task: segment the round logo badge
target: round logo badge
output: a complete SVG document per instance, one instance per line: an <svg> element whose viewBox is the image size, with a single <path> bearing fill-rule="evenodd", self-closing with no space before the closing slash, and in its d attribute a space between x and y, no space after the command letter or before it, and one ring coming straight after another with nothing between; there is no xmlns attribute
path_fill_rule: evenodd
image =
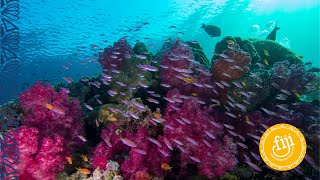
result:
<svg viewBox="0 0 320 180"><path fill-rule="evenodd" d="M261 137L259 146L260 154L264 162L270 167L276 170L281 171L287 171L293 169L301 163L305 156L306 152L306 142L304 137L300 130L293 126L289 124L278 124L268 128Z"/></svg>

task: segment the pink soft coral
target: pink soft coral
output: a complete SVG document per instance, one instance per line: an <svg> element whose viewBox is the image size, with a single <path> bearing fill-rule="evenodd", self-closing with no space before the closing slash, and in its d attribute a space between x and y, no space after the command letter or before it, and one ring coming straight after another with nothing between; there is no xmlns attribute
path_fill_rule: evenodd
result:
<svg viewBox="0 0 320 180"><path fill-rule="evenodd" d="M169 162L168 157L164 157L159 151L159 147L148 140L149 136L146 127L139 127L136 133L127 132L123 132L117 135L115 132L117 128L114 124L103 131L101 137L104 141L97 146L92 152L91 161L91 167L96 168L98 167L104 169L106 165L109 160L115 160L119 162L123 175L126 179L135 179L137 173L143 172L158 176L162 176L163 171L161 168L161 164L165 162ZM137 147L132 148L124 144L119 138L126 138L131 140L136 143ZM129 159L118 159L116 158L121 155L122 157L127 155ZM147 154L143 154L141 151L145 152ZM165 150L164 143L162 143Z"/></svg>
<svg viewBox="0 0 320 180"><path fill-rule="evenodd" d="M58 93L49 85L44 85L40 83L37 83L25 92L20 95L21 108L25 111L26 115L22 121L23 125L15 130L11 135L18 143L20 153L19 156L19 164L17 164L15 168L19 171L19 179L55 179L56 174L62 171L67 157L77 148L83 145L83 142L76 136L81 135L85 135L79 120L83 114L77 100L70 101L68 96L65 92L61 91ZM46 104L50 104L54 107L60 109L64 113L56 113L46 107Z"/></svg>
<svg viewBox="0 0 320 180"><path fill-rule="evenodd" d="M61 136L55 134L54 136L45 138L40 141L39 136L39 131L35 128L31 128L24 126L22 126L12 132L8 134L18 142L19 156L19 163L12 166L19 172L19 179L23 180L26 179L32 179L51 180L55 179L56 173L62 171L64 168L65 161L64 140Z"/></svg>
<svg viewBox="0 0 320 180"><path fill-rule="evenodd" d="M78 100L70 100L67 93L63 91L57 92L49 85L44 85L38 82L28 90L20 95L20 104L23 110L27 113L23 119L22 118L22 123L30 127L34 127L40 130L39 135L41 139L50 136L54 134L58 134L64 138L67 144L65 145L71 150L75 148L80 146L81 142L77 136L85 134L79 120L84 115L82 111ZM46 107L46 104L49 104L63 112L64 113L58 113L51 110Z"/></svg>

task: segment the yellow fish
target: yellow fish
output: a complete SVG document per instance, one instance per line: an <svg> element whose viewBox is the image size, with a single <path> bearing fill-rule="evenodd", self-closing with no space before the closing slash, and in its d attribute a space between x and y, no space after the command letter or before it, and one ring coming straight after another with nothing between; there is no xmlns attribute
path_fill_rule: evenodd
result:
<svg viewBox="0 0 320 180"><path fill-rule="evenodd" d="M195 81L193 78L188 78L184 77L186 78L182 78L183 81L187 83L191 83Z"/></svg>
<svg viewBox="0 0 320 180"><path fill-rule="evenodd" d="M269 65L268 61L266 60L268 59L264 59L264 63L267 65Z"/></svg>
<svg viewBox="0 0 320 180"><path fill-rule="evenodd" d="M293 94L294 93L296 97L300 98L302 96L295 90L293 90Z"/></svg>
<svg viewBox="0 0 320 180"><path fill-rule="evenodd" d="M230 40L225 41L229 44L227 45L231 45L235 44L234 41Z"/></svg>
<svg viewBox="0 0 320 180"><path fill-rule="evenodd" d="M268 58L269 54L268 51L264 49L264 53Z"/></svg>
<svg viewBox="0 0 320 180"><path fill-rule="evenodd" d="M246 83L243 81L240 83L245 87L246 87Z"/></svg>
<svg viewBox="0 0 320 180"><path fill-rule="evenodd" d="M192 93L191 96L195 96L195 97L199 95L196 93Z"/></svg>

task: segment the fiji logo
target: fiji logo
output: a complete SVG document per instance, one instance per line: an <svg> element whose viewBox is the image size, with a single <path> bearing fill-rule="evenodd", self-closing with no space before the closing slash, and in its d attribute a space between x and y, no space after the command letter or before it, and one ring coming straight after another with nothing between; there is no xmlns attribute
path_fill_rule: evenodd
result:
<svg viewBox="0 0 320 180"><path fill-rule="evenodd" d="M276 157L274 158L287 158L291 155L293 154L295 144L294 143L291 136L290 137L290 133L287 137L285 134L284 138L281 136L275 136L274 141L275 144L274 145L272 149L272 155Z"/></svg>
<svg viewBox="0 0 320 180"><path fill-rule="evenodd" d="M293 169L301 163L304 158L306 151L306 142L304 137L300 130L293 126L289 124L278 124L268 128L261 137L259 146L260 154L264 162L270 167L276 170L281 171L285 171Z"/></svg>

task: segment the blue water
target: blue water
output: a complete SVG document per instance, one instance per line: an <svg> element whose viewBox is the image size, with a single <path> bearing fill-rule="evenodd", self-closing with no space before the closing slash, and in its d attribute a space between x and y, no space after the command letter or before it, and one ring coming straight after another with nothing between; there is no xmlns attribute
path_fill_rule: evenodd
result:
<svg viewBox="0 0 320 180"><path fill-rule="evenodd" d="M138 0L119 0L115 1L107 0L40 0L20 1L20 19L18 24L20 31L19 68L8 78L0 78L0 104L15 97L38 80L45 80L53 84L63 80L62 77L71 77L77 80L81 77L98 75L102 70L94 57L100 50L89 48L94 44L101 48L111 45L115 41L124 36L128 36L127 40L133 45L138 40L156 47L150 51L155 53L166 39L180 37L184 40L197 40L202 46L207 57L211 59L215 44L227 35L234 36L265 38L277 21L280 28L277 35L277 41L290 48L299 55L304 55L304 61L313 61L313 65L319 67L320 54L319 35L319 27L320 1L316 0L236 0L156 0L152 1ZM221 37L210 38L200 27L202 23L219 26L222 30ZM169 27L174 25L178 28L173 29ZM184 35L177 34L184 31ZM62 68L67 65L69 69ZM92 63L87 61L93 59Z"/></svg>

